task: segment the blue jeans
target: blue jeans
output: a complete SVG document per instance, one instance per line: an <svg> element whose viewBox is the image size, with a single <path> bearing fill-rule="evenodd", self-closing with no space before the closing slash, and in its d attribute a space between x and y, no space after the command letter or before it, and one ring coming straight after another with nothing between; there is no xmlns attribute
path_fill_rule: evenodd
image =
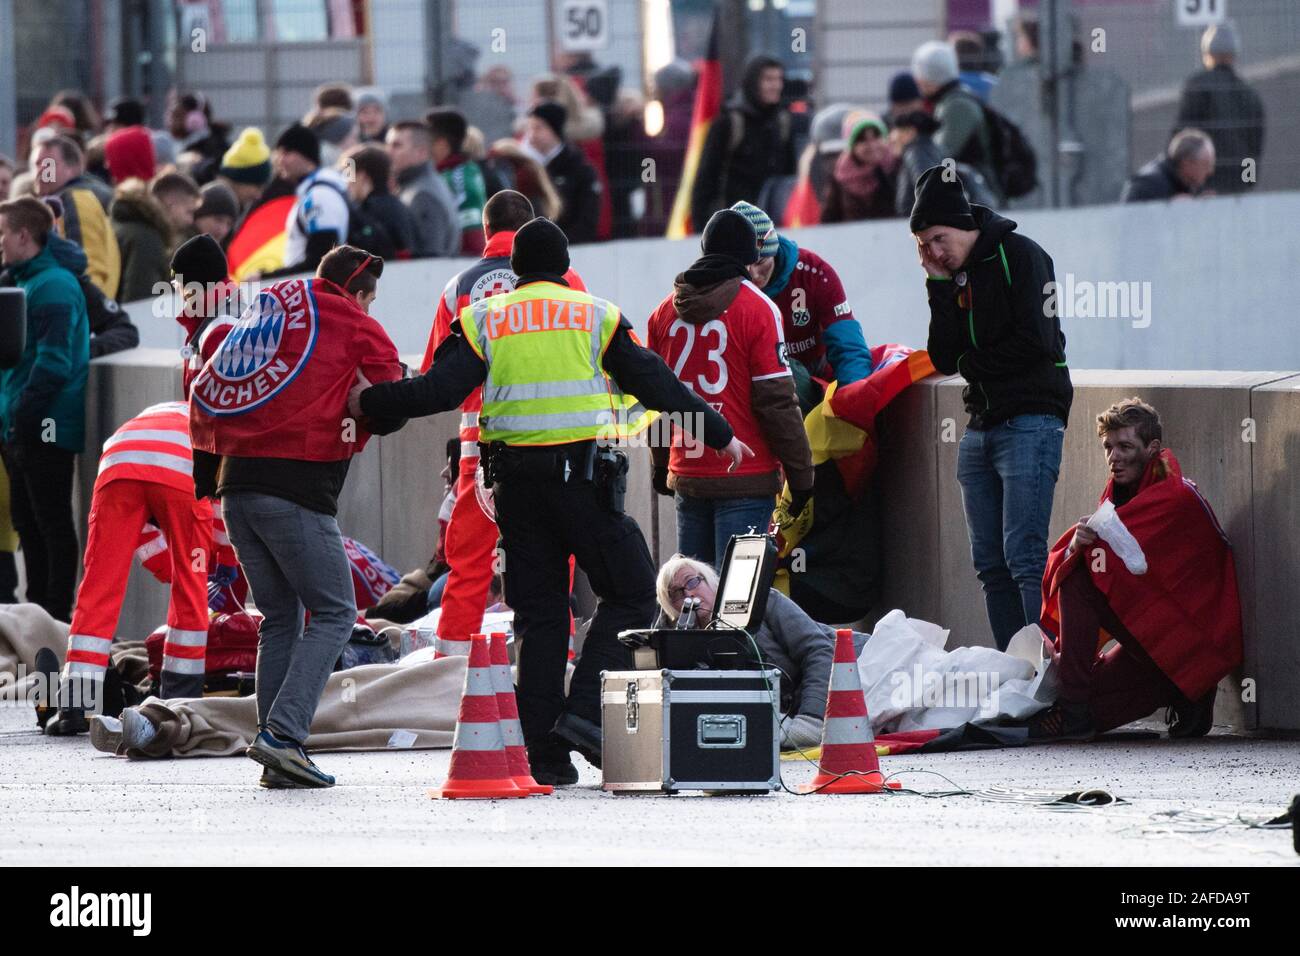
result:
<svg viewBox="0 0 1300 956"><path fill-rule="evenodd" d="M427 611L431 612L433 610L440 607L443 595L449 576L449 572L443 572L433 583L428 593L427 600Z"/></svg>
<svg viewBox="0 0 1300 956"><path fill-rule="evenodd" d="M1057 416L1040 414L1018 415L986 431L967 429L959 444L957 476L962 492L974 566L983 588L990 625L998 648L1005 650L1012 636L1028 623L1037 622L1040 616L1042 579L1047 555L1047 535L1054 491L1060 464L1065 425Z"/></svg>
<svg viewBox="0 0 1300 956"><path fill-rule="evenodd" d="M725 555L727 546L732 536L749 533L751 528L762 534L767 531L775 505L775 496L735 498L696 498L679 494L675 495L678 550L683 555L697 559L717 568Z"/></svg>

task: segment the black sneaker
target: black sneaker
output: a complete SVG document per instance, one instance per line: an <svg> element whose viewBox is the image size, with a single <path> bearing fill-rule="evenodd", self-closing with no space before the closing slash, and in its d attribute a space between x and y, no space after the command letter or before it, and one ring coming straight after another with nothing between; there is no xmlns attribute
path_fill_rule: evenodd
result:
<svg viewBox="0 0 1300 956"><path fill-rule="evenodd" d="M60 666L58 656L48 648L42 648L37 653L34 660L35 671L42 677L37 690L35 705L37 724L43 729L56 714Z"/></svg>
<svg viewBox="0 0 1300 956"><path fill-rule="evenodd" d="M571 786L577 783L580 774L569 758L565 757L560 759L530 760L533 778L540 784L546 786L560 787Z"/></svg>
<svg viewBox="0 0 1300 956"><path fill-rule="evenodd" d="M602 761L602 734L600 726L575 714L566 712L557 720L553 733L579 753L583 758L595 768L600 769Z"/></svg>
<svg viewBox="0 0 1300 956"><path fill-rule="evenodd" d="M48 736L73 736L86 733L91 729L85 711L80 708L60 708L55 715L48 720L44 727L44 733Z"/></svg>
<svg viewBox="0 0 1300 956"><path fill-rule="evenodd" d="M314 784L306 784L298 781L270 767L264 767L259 782L259 786L265 789L315 789L319 787Z"/></svg>
<svg viewBox="0 0 1300 956"><path fill-rule="evenodd" d="M246 750L246 755L255 761L288 777L303 786L313 788L325 788L334 786L336 778L321 771L310 759L300 745L279 739L264 729Z"/></svg>

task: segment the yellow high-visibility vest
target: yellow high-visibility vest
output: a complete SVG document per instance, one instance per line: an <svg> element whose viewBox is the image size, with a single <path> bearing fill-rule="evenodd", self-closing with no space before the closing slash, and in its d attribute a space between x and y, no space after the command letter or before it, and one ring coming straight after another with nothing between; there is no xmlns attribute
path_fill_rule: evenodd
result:
<svg viewBox="0 0 1300 956"><path fill-rule="evenodd" d="M535 282L503 295L487 297L463 309L458 317L466 340L487 366L479 423L482 442L500 441L512 445L549 445L588 440L618 441L643 431L656 417L632 396L624 395L601 368L601 359L620 322L620 311L612 303L554 282Z"/></svg>

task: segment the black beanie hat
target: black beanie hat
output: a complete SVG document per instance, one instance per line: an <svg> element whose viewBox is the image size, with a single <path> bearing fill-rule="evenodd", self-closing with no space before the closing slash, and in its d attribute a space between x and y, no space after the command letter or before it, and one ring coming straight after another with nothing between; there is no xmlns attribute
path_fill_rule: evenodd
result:
<svg viewBox="0 0 1300 956"><path fill-rule="evenodd" d="M275 143L275 147L300 154L316 165L320 165L320 142L316 133L300 123L294 123L282 132Z"/></svg>
<svg viewBox="0 0 1300 956"><path fill-rule="evenodd" d="M531 110L529 115L538 118L549 125L561 141L565 139L564 129L568 116L567 109L560 103L553 101L545 101L540 103Z"/></svg>
<svg viewBox="0 0 1300 956"><path fill-rule="evenodd" d="M562 276L568 271L570 264L567 237L555 223L543 217L537 217L526 223L515 232L510 259L511 270L519 277L541 274Z"/></svg>
<svg viewBox="0 0 1300 956"><path fill-rule="evenodd" d="M140 101L129 97L120 97L111 101L103 122L125 127L145 124L145 113L144 108Z"/></svg>
<svg viewBox="0 0 1300 956"><path fill-rule="evenodd" d="M971 213L971 207L960 178L954 171L949 179L945 177L946 166L934 166L927 170L918 178L915 190L915 199L910 220L910 231L915 234L933 226L942 225L964 230L975 230L977 226Z"/></svg>
<svg viewBox="0 0 1300 956"><path fill-rule="evenodd" d="M747 267L759 260L759 242L754 227L746 216L732 209L723 209L713 214L705 226L701 239L701 250L707 255L722 255L736 260Z"/></svg>
<svg viewBox="0 0 1300 956"><path fill-rule="evenodd" d="M212 284L224 281L228 278L228 265L226 257L217 241L211 236L205 233L190 238L178 248L172 257L170 265L173 274L181 278L185 284L195 283Z"/></svg>

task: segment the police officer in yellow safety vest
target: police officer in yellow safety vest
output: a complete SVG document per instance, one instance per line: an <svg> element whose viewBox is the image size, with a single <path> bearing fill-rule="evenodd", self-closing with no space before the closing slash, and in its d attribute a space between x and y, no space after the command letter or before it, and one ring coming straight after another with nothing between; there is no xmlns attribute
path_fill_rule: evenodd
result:
<svg viewBox="0 0 1300 956"><path fill-rule="evenodd" d="M622 513L628 459L611 441L641 432L655 417L648 409L671 412L709 448L722 451L735 465L752 451L736 438L724 418L681 383L660 357L639 345L615 304L568 287L562 277L569 266L567 241L557 225L538 217L516 231L510 265L518 279L514 292L486 298L463 309L424 376L371 386L363 380L352 392L349 405L353 415L418 417L456 408L477 385L483 384L480 441L505 557L504 588L520 641L518 695L521 723L534 777L541 783L567 786L579 778L568 754L575 749L597 767L601 756L599 672L631 668L631 653L616 640L621 630L651 626L656 612L655 567L636 521ZM599 602L565 701L564 688L569 632L569 555L586 573Z"/></svg>

